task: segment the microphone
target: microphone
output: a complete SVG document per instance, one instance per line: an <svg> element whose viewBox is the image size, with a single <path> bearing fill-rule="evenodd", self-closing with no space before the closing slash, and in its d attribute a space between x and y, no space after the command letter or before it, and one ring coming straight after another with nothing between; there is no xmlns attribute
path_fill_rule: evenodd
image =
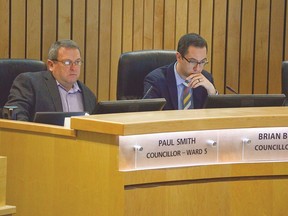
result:
<svg viewBox="0 0 288 216"><path fill-rule="evenodd" d="M151 86L147 91L143 97L142 99L145 99L151 91L153 88L152 84Z"/></svg>
<svg viewBox="0 0 288 216"><path fill-rule="evenodd" d="M226 88L235 94L238 94L238 92L236 91L231 87L227 85L226 84Z"/></svg>

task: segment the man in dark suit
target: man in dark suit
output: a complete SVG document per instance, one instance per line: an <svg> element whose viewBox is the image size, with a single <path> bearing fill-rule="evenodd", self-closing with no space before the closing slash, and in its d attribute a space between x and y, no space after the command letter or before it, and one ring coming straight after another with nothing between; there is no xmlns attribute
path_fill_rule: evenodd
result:
<svg viewBox="0 0 288 216"><path fill-rule="evenodd" d="M80 75L80 70L82 62L80 50L79 46L73 40L61 40L54 43L49 50L47 63L48 71L22 73L15 79L11 88L8 101L4 106L15 106L19 107L15 111L17 120L28 121L32 121L36 112L80 112L85 111L91 114L94 113L96 105L96 98L92 91L81 82L78 79Z"/></svg>
<svg viewBox="0 0 288 216"><path fill-rule="evenodd" d="M156 69L148 74L145 78L144 83L144 95L148 90L150 91L146 97L147 98L166 98L166 104L164 109L168 110L187 109L193 109L203 108L203 106L208 94L210 95L217 94L217 92L214 86L212 75L203 69L208 62L207 57L207 52L208 48L207 43L200 35L193 33L182 36L179 40L176 55L176 62Z"/></svg>

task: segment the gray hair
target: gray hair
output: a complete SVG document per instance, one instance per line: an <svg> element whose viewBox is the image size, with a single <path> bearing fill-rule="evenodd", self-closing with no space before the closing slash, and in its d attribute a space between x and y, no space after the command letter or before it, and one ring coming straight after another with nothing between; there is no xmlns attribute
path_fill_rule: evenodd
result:
<svg viewBox="0 0 288 216"><path fill-rule="evenodd" d="M63 39L63 40L56 41L56 42L52 44L49 50L48 55L48 59L51 60L57 60L58 58L58 52L61 47L76 49L78 49L80 53L81 53L80 49L76 42L72 41L74 40L67 39Z"/></svg>

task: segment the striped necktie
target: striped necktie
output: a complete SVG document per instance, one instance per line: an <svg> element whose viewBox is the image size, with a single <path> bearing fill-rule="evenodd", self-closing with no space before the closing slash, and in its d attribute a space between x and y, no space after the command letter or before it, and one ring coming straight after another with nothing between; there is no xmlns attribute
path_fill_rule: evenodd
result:
<svg viewBox="0 0 288 216"><path fill-rule="evenodd" d="M192 96L190 92L190 88L191 89L188 85L189 81L185 81L184 83L183 81L184 88L182 96L182 106L184 110L193 108L192 100Z"/></svg>

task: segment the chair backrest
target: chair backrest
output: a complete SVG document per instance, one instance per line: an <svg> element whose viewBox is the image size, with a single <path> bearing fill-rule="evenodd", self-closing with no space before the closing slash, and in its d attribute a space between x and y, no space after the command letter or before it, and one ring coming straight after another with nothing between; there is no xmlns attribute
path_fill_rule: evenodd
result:
<svg viewBox="0 0 288 216"><path fill-rule="evenodd" d="M144 79L148 73L159 67L173 63L176 59L176 51L160 50L144 50L138 51L128 52L121 54L118 65L118 70L117 93L117 100L126 99L139 99L143 97L144 86L143 83Z"/></svg>
<svg viewBox="0 0 288 216"><path fill-rule="evenodd" d="M2 108L7 101L10 90L11 87L14 80L20 73L27 72L33 72L46 70L46 64L42 61L38 60L22 59L0 59L0 108Z"/></svg>
<svg viewBox="0 0 288 216"><path fill-rule="evenodd" d="M288 95L288 61L283 61L282 64L282 93L286 95L287 97Z"/></svg>

